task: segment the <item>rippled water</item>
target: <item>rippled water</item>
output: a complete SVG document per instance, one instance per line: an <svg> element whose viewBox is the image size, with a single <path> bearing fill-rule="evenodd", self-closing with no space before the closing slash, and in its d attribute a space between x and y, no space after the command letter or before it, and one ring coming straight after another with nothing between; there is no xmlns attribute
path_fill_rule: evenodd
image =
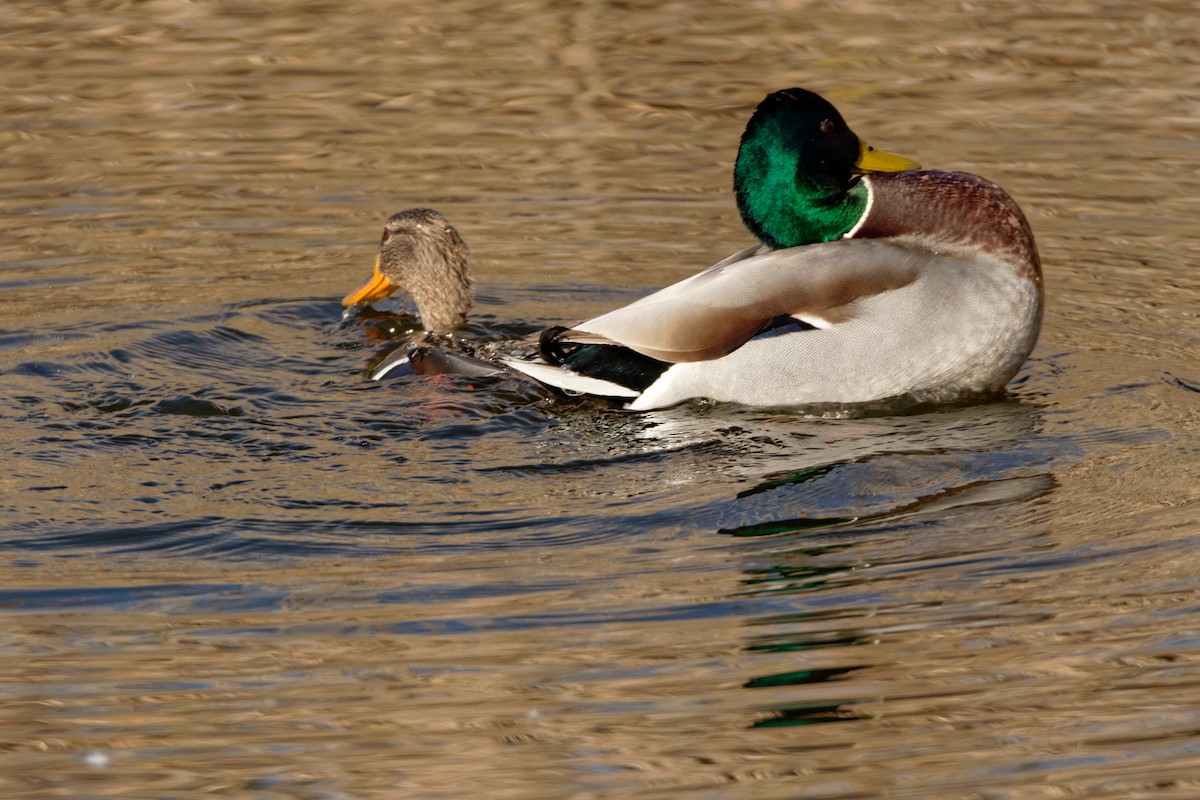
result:
<svg viewBox="0 0 1200 800"><path fill-rule="evenodd" d="M691 798L1193 798L1200 795L1200 329L1199 8L1186 2L932 5L874 3L405 3L13 3L0 7L0 449L0 794L16 798L686 797ZM1003 402L900 416L835 421L705 404L637 415L587 401L554 399L517 379L366 379L364 372L413 322L400 308L337 331L338 299L367 275L385 216L418 203L441 209L472 245L480 290L473 335L501 339L596 313L692 272L747 244L729 192L731 162L745 117L765 92L796 84L825 92L868 140L938 167L981 173L1008 187L1029 213L1047 266L1048 310L1041 344Z"/></svg>

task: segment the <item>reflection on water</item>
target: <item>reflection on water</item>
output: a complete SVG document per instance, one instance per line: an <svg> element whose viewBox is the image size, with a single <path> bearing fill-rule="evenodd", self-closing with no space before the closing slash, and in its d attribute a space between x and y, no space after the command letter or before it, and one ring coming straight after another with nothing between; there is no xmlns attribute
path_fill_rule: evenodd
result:
<svg viewBox="0 0 1200 800"><path fill-rule="evenodd" d="M408 3L403 13L368 0L262 5L114 2L102 6L8 3L0 11L5 92L0 93L0 370L2 374L0 534L0 793L25 798L244 796L274 798L511 797L1195 797L1200 723L1194 703L1200 356L1194 116L1199 17L1180 5L1090 3L921 9L858 1L838 10L802 1L744 5ZM768 89L807 84L830 96L868 139L936 166L982 173L1008 187L1028 211L1046 264L1049 305L1042 343L1003 402L847 420L701 404L636 415L592 401L556 398L513 377L365 380L364 371L408 331L398 305L336 330L340 298L369 266L386 215L420 203L445 211L471 242L480 283L471 336L498 340L614 308L745 245L729 190L729 167L746 114Z"/></svg>

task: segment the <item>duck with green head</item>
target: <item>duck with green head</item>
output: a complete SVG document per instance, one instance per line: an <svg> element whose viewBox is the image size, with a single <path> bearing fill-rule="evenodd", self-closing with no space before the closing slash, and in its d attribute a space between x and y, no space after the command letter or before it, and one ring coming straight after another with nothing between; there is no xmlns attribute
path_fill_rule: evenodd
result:
<svg viewBox="0 0 1200 800"><path fill-rule="evenodd" d="M631 410L646 410L699 398L763 406L869 403L894 400L939 402L1001 391L1031 352L1040 327L1043 295L1040 261L1028 223L1013 198L995 184L968 174L918 169L913 161L871 148L855 135L832 104L810 91L796 88L771 93L758 105L743 134L734 170L734 188L743 222L760 242L685 280L596 318L542 332L538 360L504 359L506 366L560 389L622 399Z"/></svg>

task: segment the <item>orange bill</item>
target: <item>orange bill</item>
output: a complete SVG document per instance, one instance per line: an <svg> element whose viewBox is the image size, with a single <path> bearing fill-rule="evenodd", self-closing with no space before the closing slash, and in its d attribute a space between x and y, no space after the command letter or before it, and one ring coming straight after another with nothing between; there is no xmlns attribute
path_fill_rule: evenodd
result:
<svg viewBox="0 0 1200 800"><path fill-rule="evenodd" d="M396 291L400 287L390 282L380 271L379 256L376 257L372 276L359 288L341 300L344 307L362 303L367 303L384 298Z"/></svg>

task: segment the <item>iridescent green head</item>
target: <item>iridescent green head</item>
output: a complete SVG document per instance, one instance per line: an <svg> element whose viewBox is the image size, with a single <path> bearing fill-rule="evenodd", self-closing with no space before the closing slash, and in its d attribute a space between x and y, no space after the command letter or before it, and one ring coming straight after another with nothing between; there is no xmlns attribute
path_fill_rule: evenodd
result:
<svg viewBox="0 0 1200 800"><path fill-rule="evenodd" d="M741 216L748 229L765 244L776 249L834 240L849 232L866 211L868 195L858 176L865 172L901 171L919 168L916 163L904 157L871 148L854 134L836 109L819 95L797 87L771 93L758 105L743 134L734 170L734 187Z"/></svg>

